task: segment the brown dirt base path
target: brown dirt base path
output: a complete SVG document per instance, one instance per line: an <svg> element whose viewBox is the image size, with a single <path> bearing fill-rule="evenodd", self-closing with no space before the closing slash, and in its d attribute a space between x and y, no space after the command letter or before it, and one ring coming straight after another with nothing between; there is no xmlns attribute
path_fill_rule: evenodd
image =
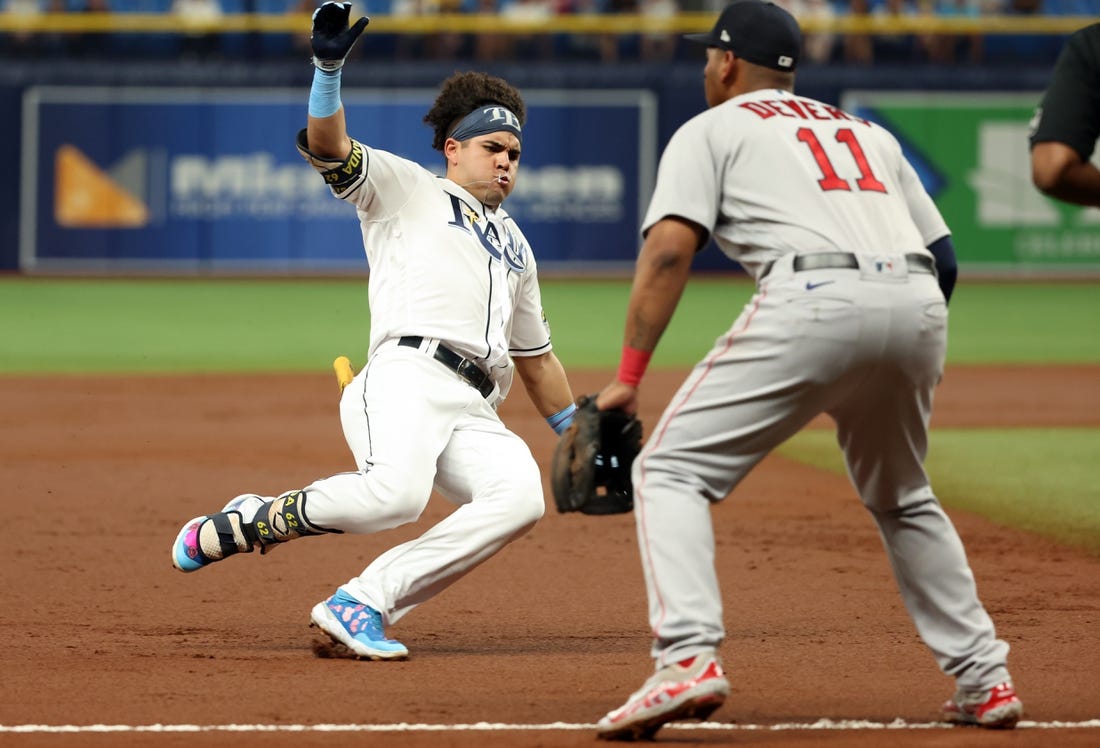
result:
<svg viewBox="0 0 1100 748"><path fill-rule="evenodd" d="M323 373L309 376L0 379L0 481L5 488L1 625L8 647L3 668L0 725L369 725L423 724L590 725L638 686L651 670L643 588L632 516L594 518L549 512L536 529L393 628L413 653L405 663L372 663L316 658L307 611L379 553L442 517L450 506L435 498L419 524L374 536L333 536L301 540L265 557L245 556L188 576L171 569L168 549L180 524L244 491L275 494L351 467L337 420L335 382ZM900 602L873 524L844 479L772 456L714 514L729 636L722 650L734 691L713 719L727 726L766 726L819 720L930 723L951 687L915 634ZM1100 560L962 512L951 513L967 546L982 598L1012 650L1009 660L1031 722L1100 720ZM941 389L934 425L1100 425L1100 367L950 370ZM0 732L0 746L371 746L597 745L590 727L582 729L412 732ZM1019 729L1011 733L933 727L922 730L663 730L658 741L671 744L798 746L1100 746L1100 729ZM553 437L519 390L501 411L546 467ZM641 417L650 425L681 376L654 371L647 380ZM577 392L597 391L608 375L572 373Z"/></svg>

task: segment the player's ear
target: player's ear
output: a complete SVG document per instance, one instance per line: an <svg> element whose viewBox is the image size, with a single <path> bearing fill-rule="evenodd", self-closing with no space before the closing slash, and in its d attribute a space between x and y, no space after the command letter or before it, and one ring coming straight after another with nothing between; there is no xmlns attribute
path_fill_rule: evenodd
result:
<svg viewBox="0 0 1100 748"><path fill-rule="evenodd" d="M445 142L443 148L443 152L447 160L449 165L457 165L458 160L457 153L461 146L459 142L453 138L448 138Z"/></svg>
<svg viewBox="0 0 1100 748"><path fill-rule="evenodd" d="M722 50L722 57L719 67L720 76L723 83L728 84L732 83L736 76L741 61L731 50Z"/></svg>

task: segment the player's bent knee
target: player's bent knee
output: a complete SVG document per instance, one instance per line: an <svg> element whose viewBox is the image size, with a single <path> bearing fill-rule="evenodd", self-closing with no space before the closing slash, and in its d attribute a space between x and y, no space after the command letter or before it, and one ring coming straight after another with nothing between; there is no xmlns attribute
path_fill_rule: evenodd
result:
<svg viewBox="0 0 1100 748"><path fill-rule="evenodd" d="M417 521L427 505L429 496L421 495L411 492L403 492L391 496L388 500L382 503L382 513L385 524L393 527Z"/></svg>
<svg viewBox="0 0 1100 748"><path fill-rule="evenodd" d="M545 513L545 501L541 489L534 495L532 495L531 499L523 503L525 511L524 516L529 525L533 525L541 519Z"/></svg>
<svg viewBox="0 0 1100 748"><path fill-rule="evenodd" d="M508 503L509 511L509 520L516 529L525 532L541 519L545 512L545 501L541 482L533 482L517 486L514 490Z"/></svg>
<svg viewBox="0 0 1100 748"><path fill-rule="evenodd" d="M509 514L507 523L502 523L502 529L508 530L511 536L516 537L524 535L534 527L544 514L544 507L541 503L537 508L529 502L518 503Z"/></svg>
<svg viewBox="0 0 1100 748"><path fill-rule="evenodd" d="M431 493L432 485L430 480L415 480L394 469L377 467L361 473L366 496L370 497L370 512L379 521L387 526L394 527L416 521L427 506Z"/></svg>

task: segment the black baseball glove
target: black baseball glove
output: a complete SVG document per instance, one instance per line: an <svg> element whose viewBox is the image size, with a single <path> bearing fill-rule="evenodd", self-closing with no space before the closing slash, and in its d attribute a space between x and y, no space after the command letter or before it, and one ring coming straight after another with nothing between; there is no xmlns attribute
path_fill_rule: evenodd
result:
<svg viewBox="0 0 1100 748"><path fill-rule="evenodd" d="M641 449L642 425L638 419L620 410L597 410L596 396L580 396L577 402L577 410L573 422L562 435L553 455L551 482L553 495L559 512L578 512L595 515L627 513L633 509L633 493L631 475L632 464Z"/></svg>
<svg viewBox="0 0 1100 748"><path fill-rule="evenodd" d="M360 17L355 24L349 27L351 2L326 2L314 11L312 19L311 45L314 65L322 70L332 72L342 67L347 56L369 21L368 17Z"/></svg>

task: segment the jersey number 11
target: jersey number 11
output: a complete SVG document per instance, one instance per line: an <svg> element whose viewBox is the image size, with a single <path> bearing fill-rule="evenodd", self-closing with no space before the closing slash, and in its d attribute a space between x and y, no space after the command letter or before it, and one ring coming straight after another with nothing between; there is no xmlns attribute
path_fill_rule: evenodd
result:
<svg viewBox="0 0 1100 748"><path fill-rule="evenodd" d="M808 146L824 177L817 182L823 191L841 190L851 191L850 183L838 175L816 134L810 128L800 128L797 132L797 139ZM841 128L836 131L835 140L848 148L860 172L860 178L855 181L859 190L887 193L885 185L874 176L862 147L859 143L854 132L848 128Z"/></svg>

